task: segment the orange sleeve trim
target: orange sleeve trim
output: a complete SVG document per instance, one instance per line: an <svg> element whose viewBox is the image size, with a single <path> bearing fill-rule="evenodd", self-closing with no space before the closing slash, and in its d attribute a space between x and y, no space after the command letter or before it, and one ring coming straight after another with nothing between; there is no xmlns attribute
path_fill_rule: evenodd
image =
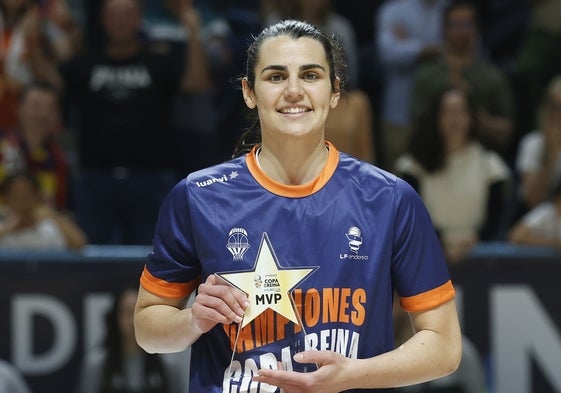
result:
<svg viewBox="0 0 561 393"><path fill-rule="evenodd" d="M175 298L188 297L195 289L199 282L199 280L195 280L187 283L171 283L156 277L149 272L145 265L140 279L140 283L143 288L156 295L164 297Z"/></svg>
<svg viewBox="0 0 561 393"><path fill-rule="evenodd" d="M246 156L246 162L249 170L253 177L266 189L280 196L296 198L308 196L322 189L332 176L336 169L339 161L339 152L331 142L324 141L329 151L327 162L319 175L309 183L301 185L288 185L277 182L267 176L260 168L255 156L256 149L260 146L256 145Z"/></svg>
<svg viewBox="0 0 561 393"><path fill-rule="evenodd" d="M433 308L446 302L454 298L455 296L455 290L452 284L451 279L444 284L438 287L423 293L417 295L406 297L401 297L400 303L404 310L411 312L424 311Z"/></svg>

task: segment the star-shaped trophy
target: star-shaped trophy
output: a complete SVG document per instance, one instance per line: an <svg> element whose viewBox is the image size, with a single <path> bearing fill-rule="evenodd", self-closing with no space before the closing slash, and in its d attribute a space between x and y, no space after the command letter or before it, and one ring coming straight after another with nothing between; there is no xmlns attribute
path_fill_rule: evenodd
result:
<svg viewBox="0 0 561 393"><path fill-rule="evenodd" d="M229 283L247 294L250 305L246 311L239 329L243 329L247 325L269 309L285 317L296 325L300 325L299 331L302 335L300 349L304 349L305 330L291 294L292 290L320 267L299 267L285 268L281 267L274 251L267 233L263 233L253 270L246 271L215 273ZM234 343L234 352L236 345Z"/></svg>

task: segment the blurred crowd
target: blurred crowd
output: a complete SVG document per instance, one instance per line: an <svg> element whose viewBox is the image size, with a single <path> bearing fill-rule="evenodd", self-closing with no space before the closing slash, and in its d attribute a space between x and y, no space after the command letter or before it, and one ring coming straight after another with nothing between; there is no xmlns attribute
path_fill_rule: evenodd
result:
<svg viewBox="0 0 561 393"><path fill-rule="evenodd" d="M325 135L341 150L406 178L425 200L450 263L459 262L480 241L503 241L561 248L561 215L553 194L561 178L561 86L556 76L561 73L561 0L470 1L432 0L391 0L352 5L332 0L248 0L232 4L226 1L168 0L159 2L136 0L0 0L0 182L3 186L0 198L0 247L45 247L78 249L87 244L150 244L159 205L170 187L189 172L229 159L235 141L249 124L236 79L244 73L244 51L249 38L263 26L281 19L292 18L308 20L342 42L345 53L347 91L340 105L330 115ZM40 184L36 201L17 208L9 200L8 178L24 174Z"/></svg>
<svg viewBox="0 0 561 393"><path fill-rule="evenodd" d="M347 92L327 122L326 136L339 149L403 177L423 197L450 264L461 263L477 243L495 241L561 249L561 0L468 1L464 0L392 0L343 2L336 0L249 0L230 2L223 0L0 0L0 248L78 250L88 244L150 244L160 203L172 185L188 173L230 158L236 140L249 124L236 78L244 74L244 51L249 38L267 24L286 18L305 19L339 40L345 51Z"/></svg>

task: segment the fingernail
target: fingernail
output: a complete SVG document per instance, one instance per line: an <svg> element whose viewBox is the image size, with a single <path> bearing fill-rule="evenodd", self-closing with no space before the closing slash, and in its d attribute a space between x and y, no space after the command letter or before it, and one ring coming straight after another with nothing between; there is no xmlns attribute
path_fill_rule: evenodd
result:
<svg viewBox="0 0 561 393"><path fill-rule="evenodd" d="M235 322L237 323L241 323L242 319L243 318L237 315L235 317Z"/></svg>
<svg viewBox="0 0 561 393"><path fill-rule="evenodd" d="M294 360L299 361L303 360L304 359L304 355L302 353L298 353L294 355Z"/></svg>
<svg viewBox="0 0 561 393"><path fill-rule="evenodd" d="M245 310L246 310L250 307L250 303L247 301L246 300L243 304L244 311Z"/></svg>

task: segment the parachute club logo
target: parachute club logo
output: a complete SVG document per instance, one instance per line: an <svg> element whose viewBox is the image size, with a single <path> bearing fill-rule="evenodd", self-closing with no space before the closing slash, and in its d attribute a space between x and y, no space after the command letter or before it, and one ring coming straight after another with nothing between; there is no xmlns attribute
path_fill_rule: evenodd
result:
<svg viewBox="0 0 561 393"><path fill-rule="evenodd" d="M247 231L243 228L232 228L229 233L228 237L228 241L226 246L232 255L234 261L242 261L245 253L250 247L247 235Z"/></svg>
<svg viewBox="0 0 561 393"><path fill-rule="evenodd" d="M360 247L363 243L362 234L361 230L355 226L351 226L347 231L345 235L348 241L348 245L350 253L340 254L340 259L345 260L343 259L362 260L368 260L368 255L359 255Z"/></svg>

